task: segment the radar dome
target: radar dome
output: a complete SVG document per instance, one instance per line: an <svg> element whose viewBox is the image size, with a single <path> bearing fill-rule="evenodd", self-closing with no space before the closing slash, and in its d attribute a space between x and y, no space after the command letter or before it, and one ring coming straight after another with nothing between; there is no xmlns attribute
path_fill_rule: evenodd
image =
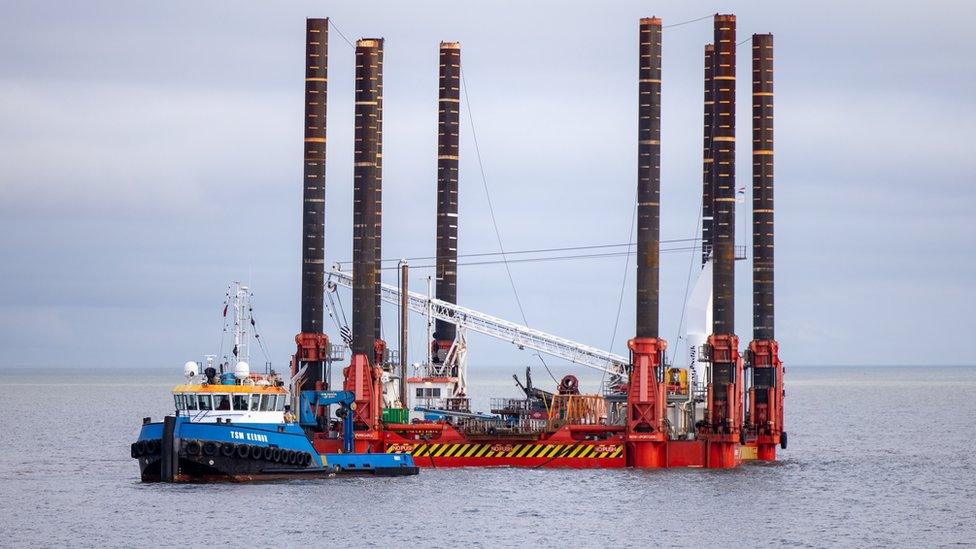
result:
<svg viewBox="0 0 976 549"><path fill-rule="evenodd" d="M234 368L234 372L235 378L239 379L239 380L247 378L250 374L249 370L249 366L247 362L241 361L236 364Z"/></svg>
<svg viewBox="0 0 976 549"><path fill-rule="evenodd" d="M197 376L199 372L199 368L197 363L193 361L187 361L184 366L184 374L187 378L191 378Z"/></svg>

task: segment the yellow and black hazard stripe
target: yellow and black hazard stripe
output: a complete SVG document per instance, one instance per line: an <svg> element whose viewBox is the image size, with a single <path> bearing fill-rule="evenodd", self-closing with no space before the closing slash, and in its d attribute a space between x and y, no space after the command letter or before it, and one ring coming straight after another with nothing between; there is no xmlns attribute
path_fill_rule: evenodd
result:
<svg viewBox="0 0 976 549"><path fill-rule="evenodd" d="M527 444L501 445L494 443L483 444L463 443L420 443L412 446L408 452L403 445L392 445L387 448L387 453L410 453L414 458L426 457L435 458L442 457L465 458L527 458L612 459L622 457L623 445L615 445L604 451L596 450L608 448L608 445L578 444L541 444L531 443Z"/></svg>

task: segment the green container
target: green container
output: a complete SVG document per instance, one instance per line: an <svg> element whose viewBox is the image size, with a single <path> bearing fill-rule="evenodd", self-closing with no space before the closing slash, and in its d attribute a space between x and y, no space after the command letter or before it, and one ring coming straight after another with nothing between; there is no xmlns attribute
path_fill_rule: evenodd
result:
<svg viewBox="0 0 976 549"><path fill-rule="evenodd" d="M384 408L382 412L382 423L409 423L409 410L401 408Z"/></svg>

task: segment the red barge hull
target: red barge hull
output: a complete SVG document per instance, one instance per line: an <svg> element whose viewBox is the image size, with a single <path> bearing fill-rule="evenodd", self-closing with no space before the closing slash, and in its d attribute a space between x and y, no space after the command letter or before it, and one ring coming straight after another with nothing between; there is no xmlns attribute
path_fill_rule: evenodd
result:
<svg viewBox="0 0 976 549"><path fill-rule="evenodd" d="M505 467L583 469L627 468L627 444L622 441L584 442L572 444L534 443L514 443L507 441L485 441L448 443L396 443L388 445L384 451L388 453L410 453L418 467ZM666 468L733 468L745 461L756 460L756 447L733 445L728 448L702 440L671 441L665 445Z"/></svg>
<svg viewBox="0 0 976 549"><path fill-rule="evenodd" d="M566 426L543 439L532 440L498 437L466 436L449 425L440 423L391 425L377 436L357 438L356 451L411 454L417 467L447 468L460 467L506 467L572 469L607 469L628 467L628 443L618 427ZM759 459L756 442L741 445L735 442L699 439L667 441L664 446L666 468L705 468L722 469L738 467L743 461L753 461ZM338 439L316 439L315 446L320 453L334 452L341 444ZM607 436L600 440L578 440L573 437L582 434Z"/></svg>

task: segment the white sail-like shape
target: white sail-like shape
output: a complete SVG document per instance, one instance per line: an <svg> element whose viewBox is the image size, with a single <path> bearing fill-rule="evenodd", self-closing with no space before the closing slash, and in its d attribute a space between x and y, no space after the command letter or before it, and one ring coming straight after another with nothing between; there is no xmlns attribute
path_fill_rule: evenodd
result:
<svg viewBox="0 0 976 549"><path fill-rule="evenodd" d="M705 363L699 362L698 355L701 346L705 344L712 330L712 304L713 296L712 279L713 261L709 259L699 273L698 277L685 308L685 339L687 347L684 359L692 377L695 389L704 389L707 383Z"/></svg>

